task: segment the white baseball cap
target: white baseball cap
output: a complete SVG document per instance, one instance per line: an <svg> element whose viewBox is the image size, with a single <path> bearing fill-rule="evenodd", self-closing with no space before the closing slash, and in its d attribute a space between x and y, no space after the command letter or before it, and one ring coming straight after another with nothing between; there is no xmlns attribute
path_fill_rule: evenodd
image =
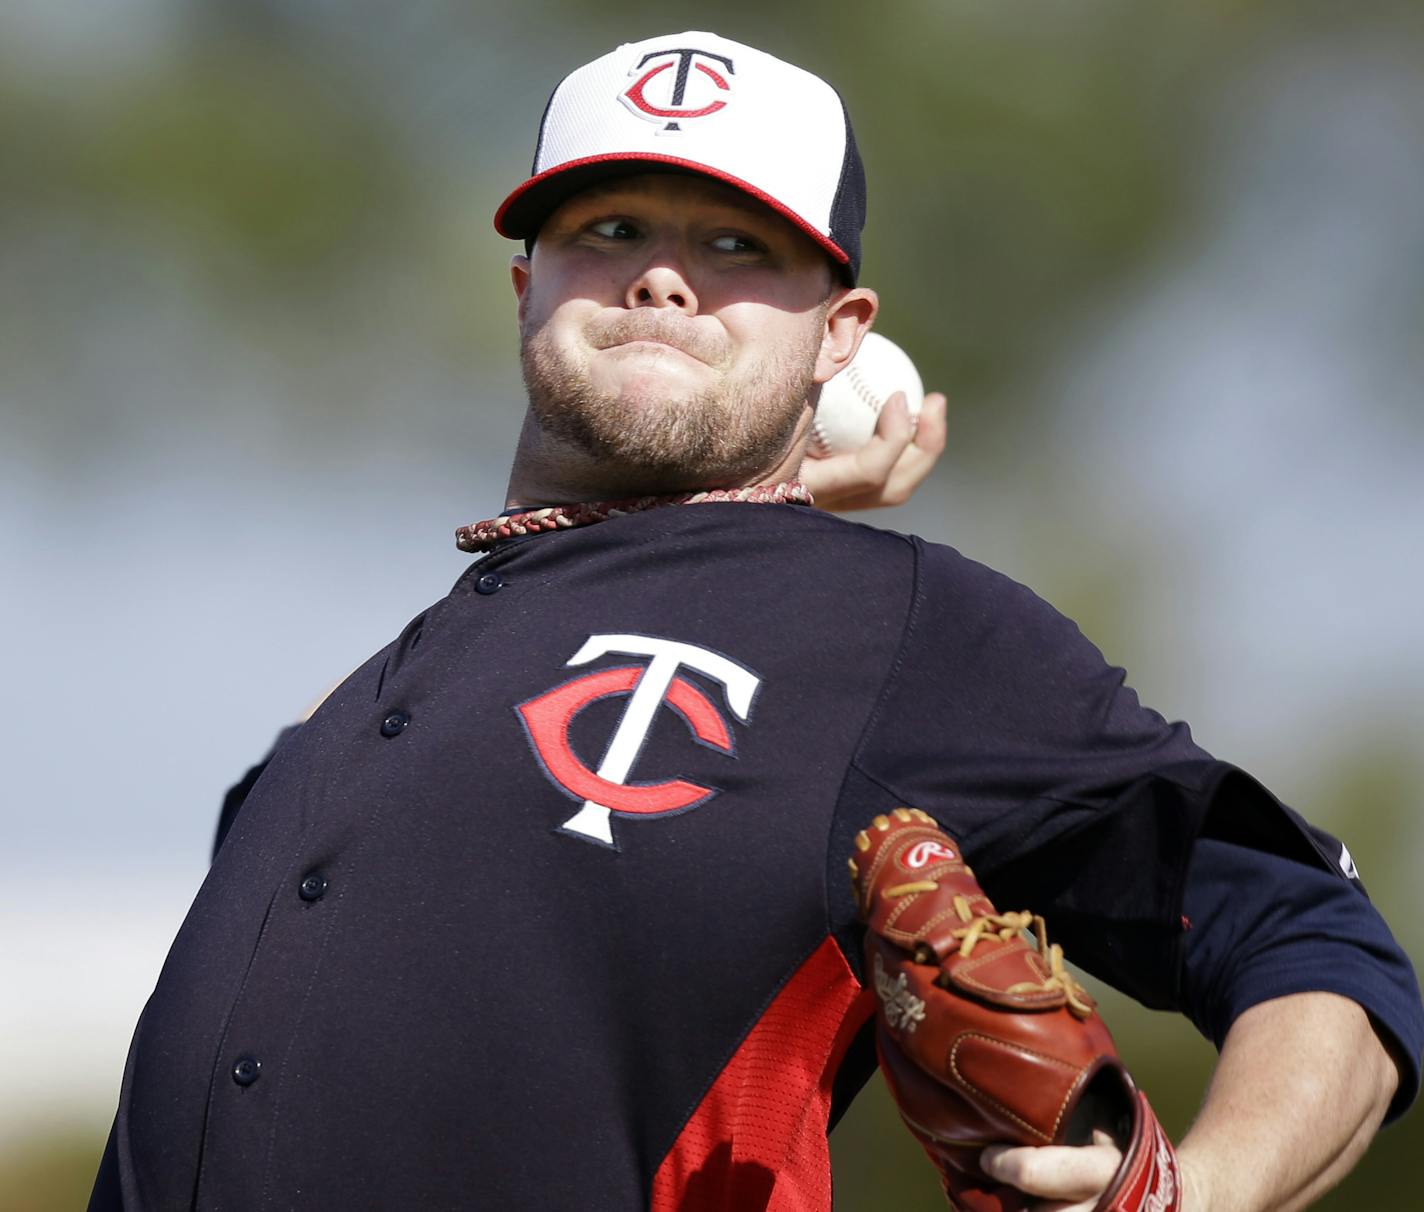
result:
<svg viewBox="0 0 1424 1212"><path fill-rule="evenodd" d="M505 199L495 215L495 230L511 238L532 239L548 216L568 197L608 177L650 171L683 171L707 175L734 186L772 208L824 248L851 285L858 275L866 202L864 171L844 104L834 89L815 75L748 46L705 32L685 32L626 44L569 74L554 90L542 118L531 176Z"/></svg>

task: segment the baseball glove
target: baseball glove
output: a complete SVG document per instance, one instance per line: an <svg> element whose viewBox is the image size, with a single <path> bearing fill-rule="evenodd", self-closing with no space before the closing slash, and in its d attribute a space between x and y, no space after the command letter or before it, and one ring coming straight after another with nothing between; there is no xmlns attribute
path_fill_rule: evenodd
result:
<svg viewBox="0 0 1424 1212"><path fill-rule="evenodd" d="M966 1212L1021 1212L1036 1199L989 1177L978 1164L986 1145L1075 1145L1092 1143L1094 1128L1108 1132L1122 1151L1124 1160L1094 1212L1178 1212L1181 1184L1175 1153L1145 1098L1135 1087L1091 998L1064 968L1061 948L1048 944L1043 919L1028 912L999 914L962 858L957 845L922 811L899 808L858 835L850 869L861 916L866 924L866 973L875 990L879 1062L903 1118L940 1172L951 1208Z"/></svg>

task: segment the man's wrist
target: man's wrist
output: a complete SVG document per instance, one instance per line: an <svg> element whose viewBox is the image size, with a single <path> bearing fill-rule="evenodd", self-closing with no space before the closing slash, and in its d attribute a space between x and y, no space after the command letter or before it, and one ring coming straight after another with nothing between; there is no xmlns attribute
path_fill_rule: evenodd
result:
<svg viewBox="0 0 1424 1212"><path fill-rule="evenodd" d="M1179 1148L1178 1153L1178 1168L1182 1191L1181 1212L1226 1212L1226 1209L1218 1209L1213 1201L1209 1183L1203 1169L1194 1163L1190 1153L1184 1154Z"/></svg>

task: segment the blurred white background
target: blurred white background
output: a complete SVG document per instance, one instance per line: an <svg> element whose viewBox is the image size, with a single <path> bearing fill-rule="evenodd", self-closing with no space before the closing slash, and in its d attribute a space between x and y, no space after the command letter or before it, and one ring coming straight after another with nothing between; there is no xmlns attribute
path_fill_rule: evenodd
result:
<svg viewBox="0 0 1424 1212"><path fill-rule="evenodd" d="M622 5L618 22L549 2L504 11L473 4L9 0L0 12L0 611L10 673L0 745L0 1155L57 1132L106 1130L133 1025L205 868L220 798L284 725L447 588L464 566L452 528L497 510L522 403L505 266L512 249L489 228L494 205L525 171L543 98L563 71L625 39L707 23L692 6ZM1417 956L1424 718L1424 475L1424 30L1412 5L1216 4L1190 13L1095 1L1074 7L923 4L853 47L858 7L816 5L817 23L730 5L714 27L821 70L846 93L872 175L866 280L885 296L884 327L951 398L951 454L913 504L877 521L947 542L1027 582L1081 623L1149 702L1348 841L1377 900Z"/></svg>

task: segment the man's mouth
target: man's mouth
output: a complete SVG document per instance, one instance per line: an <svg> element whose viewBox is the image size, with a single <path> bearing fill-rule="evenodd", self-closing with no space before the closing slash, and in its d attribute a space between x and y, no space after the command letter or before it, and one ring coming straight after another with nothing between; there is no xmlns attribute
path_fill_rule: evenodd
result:
<svg viewBox="0 0 1424 1212"><path fill-rule="evenodd" d="M671 325L650 323L646 320L631 322L625 318L620 321L601 325L595 324L588 335L593 348L600 350L623 349L628 351L664 354L671 351L710 367L715 367L725 360L724 342L717 339L715 332L675 327Z"/></svg>
<svg viewBox="0 0 1424 1212"><path fill-rule="evenodd" d="M647 352L659 354L674 353L706 365L701 358L678 344L654 338L636 338L602 347L607 350L621 350L633 352Z"/></svg>

